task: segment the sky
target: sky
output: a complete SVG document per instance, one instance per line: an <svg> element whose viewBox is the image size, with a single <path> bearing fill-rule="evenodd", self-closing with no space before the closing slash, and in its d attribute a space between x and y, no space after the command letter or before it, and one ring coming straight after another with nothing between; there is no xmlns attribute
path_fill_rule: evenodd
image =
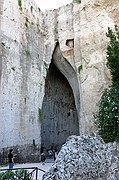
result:
<svg viewBox="0 0 119 180"><path fill-rule="evenodd" d="M72 0L35 0L35 1L39 8L43 11L46 9L54 9L64 5L68 4L72 2Z"/></svg>

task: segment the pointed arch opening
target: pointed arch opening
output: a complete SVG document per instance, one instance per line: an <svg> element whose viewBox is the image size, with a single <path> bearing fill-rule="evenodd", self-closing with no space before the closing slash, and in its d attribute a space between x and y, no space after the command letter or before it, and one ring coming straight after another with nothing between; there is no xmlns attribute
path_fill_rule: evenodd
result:
<svg viewBox="0 0 119 180"><path fill-rule="evenodd" d="M47 149L54 148L60 149L61 145L65 143L67 138L71 135L79 135L79 119L77 111L77 105L76 101L77 95L76 88L74 89L75 84L74 80L74 78L76 82L75 72L71 66L62 55L62 54L60 50L59 45L57 45L54 51L50 65L48 71L45 84L45 93L42 106L42 115L41 136L41 145Z"/></svg>

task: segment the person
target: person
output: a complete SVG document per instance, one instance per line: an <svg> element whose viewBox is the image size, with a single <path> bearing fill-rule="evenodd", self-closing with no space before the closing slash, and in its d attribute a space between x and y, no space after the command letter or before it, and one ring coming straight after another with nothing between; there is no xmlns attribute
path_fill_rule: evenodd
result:
<svg viewBox="0 0 119 180"><path fill-rule="evenodd" d="M41 161L44 166L46 158L46 157L44 153L42 151L41 156Z"/></svg>
<svg viewBox="0 0 119 180"><path fill-rule="evenodd" d="M8 161L9 169L13 169L14 162L13 157L13 149L10 149L8 156Z"/></svg>
<svg viewBox="0 0 119 180"><path fill-rule="evenodd" d="M55 154L55 159L56 159L58 155L58 151L56 149Z"/></svg>
<svg viewBox="0 0 119 180"><path fill-rule="evenodd" d="M55 148L53 151L53 156L55 162L57 156L57 152Z"/></svg>
<svg viewBox="0 0 119 180"><path fill-rule="evenodd" d="M49 158L53 157L52 156L52 152L53 153L51 149L49 151L48 149Z"/></svg>

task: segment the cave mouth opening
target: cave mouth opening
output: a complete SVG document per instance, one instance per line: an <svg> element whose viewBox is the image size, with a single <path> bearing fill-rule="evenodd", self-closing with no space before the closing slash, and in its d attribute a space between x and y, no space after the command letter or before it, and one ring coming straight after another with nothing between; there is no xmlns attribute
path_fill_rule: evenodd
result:
<svg viewBox="0 0 119 180"><path fill-rule="evenodd" d="M60 71L53 62L51 62L48 71L45 84L45 93L42 106L42 114L41 135L41 147L43 147L48 150L49 149L55 149L59 150L64 143L65 143L67 138L71 135L79 135L79 125L76 107L72 89L66 78Z"/></svg>

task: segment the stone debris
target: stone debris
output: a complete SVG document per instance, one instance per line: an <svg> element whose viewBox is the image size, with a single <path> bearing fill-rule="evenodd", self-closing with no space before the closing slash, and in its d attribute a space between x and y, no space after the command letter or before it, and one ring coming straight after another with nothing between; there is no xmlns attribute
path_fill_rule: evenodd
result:
<svg viewBox="0 0 119 180"><path fill-rule="evenodd" d="M43 180L95 180L119 180L119 147L117 143L104 143L104 142L101 137L94 134L95 135L87 136L76 136L74 135L69 137L66 142L62 147L55 162L47 173L43 176Z"/></svg>

